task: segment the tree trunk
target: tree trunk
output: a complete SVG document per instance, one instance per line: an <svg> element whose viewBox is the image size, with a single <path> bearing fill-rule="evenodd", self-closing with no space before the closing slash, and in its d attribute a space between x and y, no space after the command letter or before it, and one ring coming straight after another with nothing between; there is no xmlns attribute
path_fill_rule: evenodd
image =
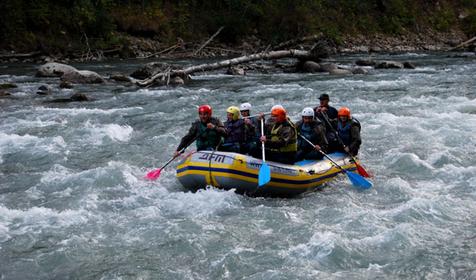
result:
<svg viewBox="0 0 476 280"><path fill-rule="evenodd" d="M448 51L452 51L460 48L472 43L472 42L476 41L476 37L475 37L471 38L471 39L464 42L455 47L448 50Z"/></svg>
<svg viewBox="0 0 476 280"><path fill-rule="evenodd" d="M167 78L172 77L178 76L185 80L189 78L189 75L195 72L208 71L228 67L239 64L259 60L268 60L286 58L292 57L302 59L314 59L312 53L308 51L298 50L281 50L279 51L263 52L246 56L243 56L231 59L208 64L204 64L193 66L178 70L167 71L158 73L146 79L137 82L138 85L143 87L152 85L155 81L159 80L163 80Z"/></svg>

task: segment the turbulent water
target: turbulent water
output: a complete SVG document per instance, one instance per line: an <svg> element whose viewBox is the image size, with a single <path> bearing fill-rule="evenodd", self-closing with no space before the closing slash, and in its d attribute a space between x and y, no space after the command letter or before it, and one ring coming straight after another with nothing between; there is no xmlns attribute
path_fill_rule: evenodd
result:
<svg viewBox="0 0 476 280"><path fill-rule="evenodd" d="M40 84L52 84L55 97L69 97L73 91L57 89L58 80L33 78L35 65L0 65L0 83L15 82L20 88L10 90L13 96L0 98L0 279L397 279L476 279L476 59L472 58L452 58L445 55L411 54L374 57L410 61L417 65L416 70L370 70L369 75L331 76L324 74L275 74L238 76L200 75L187 87L137 89L116 84L77 86L75 90L94 98L94 102L61 104L45 102L54 97L36 96L35 91ZM197 106L204 103L212 104L215 116L224 119L227 106L248 102L253 104L252 113L268 111L273 104L283 104L296 121L303 107L317 105L320 93L328 93L335 108L346 104L361 122L363 143L360 155L365 168L374 174L372 189L364 191L354 188L345 175L332 182L323 190L292 199L252 198L221 190L209 189L194 193L186 191L176 180L174 166L164 170L158 182L144 180L144 175L167 161L197 115ZM117 71L130 72L138 65L134 61L74 66L107 74ZM347 65L358 57L338 57L337 62Z"/></svg>

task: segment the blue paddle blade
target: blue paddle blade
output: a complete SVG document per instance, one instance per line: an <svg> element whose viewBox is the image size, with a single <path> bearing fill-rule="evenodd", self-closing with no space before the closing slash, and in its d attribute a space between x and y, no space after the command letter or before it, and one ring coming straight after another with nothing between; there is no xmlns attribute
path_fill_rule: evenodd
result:
<svg viewBox="0 0 476 280"><path fill-rule="evenodd" d="M365 189L371 188L373 184L358 174L347 171L345 172L349 179L355 187L356 186Z"/></svg>
<svg viewBox="0 0 476 280"><path fill-rule="evenodd" d="M263 163L259 171L258 178L258 187L261 187L269 182L271 178L270 179L271 174L269 166L264 162Z"/></svg>

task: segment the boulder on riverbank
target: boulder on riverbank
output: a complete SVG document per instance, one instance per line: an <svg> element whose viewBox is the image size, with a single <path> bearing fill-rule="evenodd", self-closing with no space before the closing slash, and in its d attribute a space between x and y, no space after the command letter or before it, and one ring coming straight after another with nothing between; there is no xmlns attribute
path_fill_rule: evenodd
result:
<svg viewBox="0 0 476 280"><path fill-rule="evenodd" d="M63 82L85 84L104 83L104 78L95 72L87 70L79 70L69 65L54 62L50 62L40 66L36 74L37 77L60 77Z"/></svg>
<svg viewBox="0 0 476 280"><path fill-rule="evenodd" d="M92 100L85 95L86 94L80 93L75 93L69 98L59 98L48 101L45 102L48 103L62 103L79 102L90 101Z"/></svg>
<svg viewBox="0 0 476 280"><path fill-rule="evenodd" d="M105 82L104 78L95 72L87 70L76 70L78 71L68 72L61 76L61 80L64 82L83 84L90 84L103 83Z"/></svg>
<svg viewBox="0 0 476 280"><path fill-rule="evenodd" d="M39 67L36 74L36 77L60 77L67 73L71 73L79 70L69 65L53 62L49 62Z"/></svg>

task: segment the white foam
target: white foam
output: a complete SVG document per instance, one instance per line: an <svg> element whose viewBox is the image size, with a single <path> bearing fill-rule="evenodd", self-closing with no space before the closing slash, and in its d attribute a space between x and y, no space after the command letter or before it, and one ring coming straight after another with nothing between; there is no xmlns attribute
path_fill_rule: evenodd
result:
<svg viewBox="0 0 476 280"><path fill-rule="evenodd" d="M292 83L290 84L285 84L269 85L263 86L258 89L257 89L253 92L258 95L269 95L269 94L273 95L277 94L288 93L292 91L304 91L302 90L309 91L313 91L313 89L311 88L306 88L300 85L301 84Z"/></svg>
<svg viewBox="0 0 476 280"><path fill-rule="evenodd" d="M73 109L67 108L56 108L42 107L38 107L33 110L40 112L49 112L58 114L62 114L70 116L97 114L104 115L110 115L118 113L135 112L133 111L143 110L143 107L129 107L125 108L103 109L99 109L77 108ZM30 111L27 112L30 113Z"/></svg>
<svg viewBox="0 0 476 280"><path fill-rule="evenodd" d="M11 134L7 134L0 132L0 163L3 163L2 156L4 154L17 152L26 148L31 148L32 151L36 151L39 149L51 153L59 153L63 152L66 147L66 144L64 140L61 136L58 136L50 138L41 138L36 136L32 136L28 134L23 135Z"/></svg>
<svg viewBox="0 0 476 280"><path fill-rule="evenodd" d="M69 177L75 174L69 169L59 164L54 164L52 168L50 170L43 173L41 178L40 181L42 184L48 184L56 182L61 182L66 179L69 179Z"/></svg>
<svg viewBox="0 0 476 280"><path fill-rule="evenodd" d="M335 242L338 237L335 233L331 232L318 232L320 233L315 233L307 243L302 243L291 247L284 252L279 253L284 257L291 256L295 258L299 261L299 259L318 261L322 259L331 254L335 246Z"/></svg>
<svg viewBox="0 0 476 280"><path fill-rule="evenodd" d="M348 91L349 86L352 89L364 89L368 88L375 89L386 89L401 88L405 87L409 85L409 81L405 79L385 80L381 79L381 80L374 81L360 80L355 80L347 78L338 78L340 79L331 80L319 81L319 84L323 84L321 83L332 85L345 86Z"/></svg>
<svg viewBox="0 0 476 280"><path fill-rule="evenodd" d="M174 215L194 217L207 217L218 214L224 211L241 207L241 202L233 190L227 191L220 190L213 188L209 188L204 190L200 190L195 193L189 192L184 192L170 193L162 199L160 207L161 211Z"/></svg>
<svg viewBox="0 0 476 280"><path fill-rule="evenodd" d="M48 208L40 207L33 207L26 210L10 209L4 206L0 205L0 241L6 241L14 235L20 235L28 232L37 231L47 228L53 228L57 229L71 226L86 223L89 215L88 212L81 210L69 210L59 211Z"/></svg>
<svg viewBox="0 0 476 280"><path fill-rule="evenodd" d="M10 123L10 121L15 124L14 125L15 127L32 128L40 128L52 126L58 126L56 125L64 126L68 124L68 122L66 119L48 120L41 120L38 116L37 118L33 120L23 119L19 119L9 120Z"/></svg>
<svg viewBox="0 0 476 280"><path fill-rule="evenodd" d="M96 145L101 145L105 137L106 137L116 142L127 142L131 139L133 131L132 127L128 125L110 124L103 125L97 124L93 124L88 120L85 125L85 127L88 133L88 140Z"/></svg>

